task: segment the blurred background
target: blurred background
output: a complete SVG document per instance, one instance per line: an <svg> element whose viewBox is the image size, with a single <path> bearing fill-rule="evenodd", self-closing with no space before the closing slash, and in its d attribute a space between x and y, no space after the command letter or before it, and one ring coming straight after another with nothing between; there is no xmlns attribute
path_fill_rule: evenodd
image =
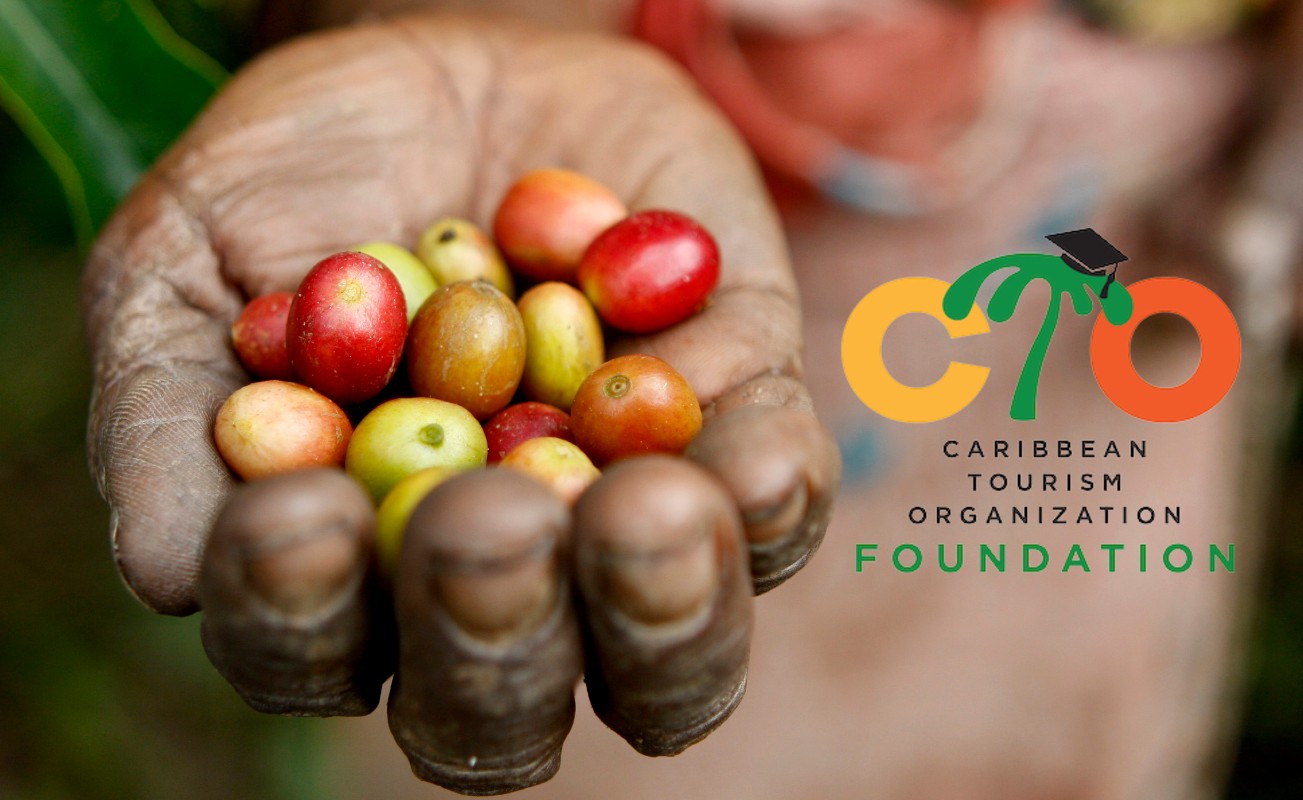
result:
<svg viewBox="0 0 1303 800"><path fill-rule="evenodd" d="M245 0L0 0L0 106L0 181L0 413L0 626L0 797L8 800L202 798L339 798L323 776L326 727L313 720L265 717L248 710L207 663L198 642L198 620L157 617L135 603L115 573L109 551L107 512L90 479L83 448L90 372L77 305L79 274L89 236L122 192L122 175L112 163L148 164L222 80L246 58L256 3ZM1303 539L1303 445L1300 406L1277 474L1265 574L1260 581L1245 674L1243 722L1226 797L1259 800L1303 797ZM67 69L79 72L133 147L113 155L111 137L78 119L76 92L69 90ZM142 76L166 83L170 94L140 91Z"/></svg>

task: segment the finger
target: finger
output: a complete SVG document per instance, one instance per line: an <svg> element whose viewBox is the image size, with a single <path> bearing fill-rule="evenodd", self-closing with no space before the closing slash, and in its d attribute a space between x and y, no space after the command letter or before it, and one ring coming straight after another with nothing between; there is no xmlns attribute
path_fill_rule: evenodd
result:
<svg viewBox="0 0 1303 800"><path fill-rule="evenodd" d="M741 404L711 418L688 450L687 456L706 468L727 487L742 515L755 594L768 591L791 577L807 563L821 542L829 522L840 478L841 462L837 446L825 429L808 413L779 405Z"/></svg>
<svg viewBox="0 0 1303 800"><path fill-rule="evenodd" d="M110 508L114 555L125 581L142 602L157 612L187 614L197 609L195 586L207 534L233 480L212 446L212 425L217 406L245 379L230 350L228 326L219 319L233 319L239 304L238 294L219 280L215 257L192 218L153 180L142 186L109 225L91 257L84 280L83 301L94 371L88 446L93 475Z"/></svg>
<svg viewBox="0 0 1303 800"><path fill-rule="evenodd" d="M619 462L582 496L576 508L575 563L592 650L586 681L593 706L601 720L646 755L674 755L706 736L731 714L744 693L751 632L751 591L737 515L725 491L702 470L681 459L650 457Z"/></svg>
<svg viewBox="0 0 1303 800"><path fill-rule="evenodd" d="M389 725L418 777L465 794L500 794L544 782L558 770L562 744L574 716L574 688L582 672L582 651L561 553L571 516L565 506L547 487L514 472L494 469L459 476L438 487L416 508L408 525L395 582L395 600L400 642L398 672L390 694Z"/></svg>
<svg viewBox="0 0 1303 800"><path fill-rule="evenodd" d="M111 539L116 563L127 585L146 606L163 613L189 614L198 608L195 586L207 532L233 479L210 444L214 413L228 392L206 376L179 369L146 368L125 379L108 408L92 418L92 464L99 478L101 491L110 506Z"/></svg>
<svg viewBox="0 0 1303 800"><path fill-rule="evenodd" d="M386 600L373 579L373 514L367 494L340 470L316 469L287 474L244 485L234 492L219 516L208 545L199 587L205 612L202 627L203 643L212 663L252 708L263 712L307 716L365 715L377 707L382 683L392 672L394 644Z"/></svg>

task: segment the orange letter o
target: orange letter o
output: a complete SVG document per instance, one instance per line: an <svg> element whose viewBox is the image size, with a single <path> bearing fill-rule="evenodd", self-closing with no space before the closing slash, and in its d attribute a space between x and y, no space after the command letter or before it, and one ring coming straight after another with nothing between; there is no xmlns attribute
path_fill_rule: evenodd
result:
<svg viewBox="0 0 1303 800"><path fill-rule="evenodd" d="M1216 405L1230 389L1237 374L1241 356L1241 341L1237 325L1228 307L1215 293L1198 283L1180 278L1160 277L1143 280L1127 287L1135 305L1130 321L1119 326L1111 325L1101 313L1094 325L1090 348L1092 367L1097 381L1104 393L1115 405L1135 417L1154 422L1179 422L1201 415ZM1193 375L1183 385L1167 388L1147 383L1136 371L1131 356L1131 343L1136 327L1147 318L1157 313L1171 313L1183 318L1194 327L1201 345L1201 359Z"/></svg>

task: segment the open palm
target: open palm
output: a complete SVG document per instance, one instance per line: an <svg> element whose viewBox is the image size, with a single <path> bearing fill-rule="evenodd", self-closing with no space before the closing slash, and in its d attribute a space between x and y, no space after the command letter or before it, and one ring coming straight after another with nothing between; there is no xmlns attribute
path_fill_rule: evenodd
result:
<svg viewBox="0 0 1303 800"><path fill-rule="evenodd" d="M235 79L129 197L96 244L84 283L84 306L96 375L89 440L94 475L111 506L115 553L124 578L146 605L169 614L203 610L205 647L218 668L257 709L294 714L368 713L392 670L390 726L421 777L473 794L509 791L551 776L573 713L573 686L585 671L593 704L604 720L643 753L675 753L710 732L736 705L745 683L752 592L775 586L803 565L823 535L838 480L837 450L813 417L801 376L799 315L783 242L751 162L735 136L670 67L645 50L595 37L552 35L485 20L427 16L308 37L259 58ZM614 343L613 350L659 354L684 374L701 398L708 422L686 459L638 459L610 470L572 512L524 478L492 470L460 477L440 488L412 519L391 603L372 572L371 508L340 472L310 472L236 488L210 440L214 409L247 379L228 345L229 326L248 297L293 286L317 259L361 241L389 239L410 245L426 225L447 214L485 223L508 184L523 171L548 164L582 170L616 190L631 209L668 206L695 216L717 235L723 258L722 281L705 313L657 335Z"/></svg>

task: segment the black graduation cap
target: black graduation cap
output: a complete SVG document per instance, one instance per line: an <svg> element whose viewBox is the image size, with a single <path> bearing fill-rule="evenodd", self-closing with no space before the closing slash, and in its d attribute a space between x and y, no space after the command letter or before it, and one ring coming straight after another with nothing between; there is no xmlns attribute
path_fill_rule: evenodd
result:
<svg viewBox="0 0 1303 800"><path fill-rule="evenodd" d="M1090 275L1102 275L1108 270L1108 276L1100 293L1101 299L1107 298L1109 287L1115 278L1117 266L1129 259L1091 227L1079 230L1049 235L1045 237L1066 252L1060 257L1070 267L1079 272Z"/></svg>

